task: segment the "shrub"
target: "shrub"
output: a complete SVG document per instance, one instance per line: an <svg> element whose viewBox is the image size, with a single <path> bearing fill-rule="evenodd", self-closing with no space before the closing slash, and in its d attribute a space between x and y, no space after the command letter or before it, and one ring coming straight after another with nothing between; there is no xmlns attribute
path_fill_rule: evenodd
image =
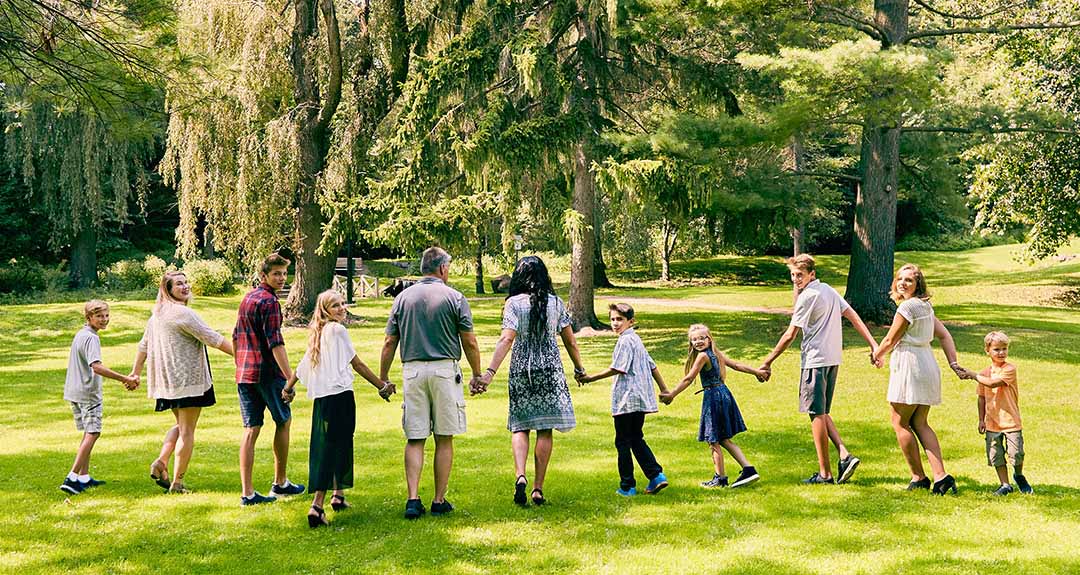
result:
<svg viewBox="0 0 1080 575"><path fill-rule="evenodd" d="M183 270L186 274L193 293L197 295L221 295L230 293L235 289L233 272L224 260L217 259L213 260L192 260L185 263Z"/></svg>
<svg viewBox="0 0 1080 575"><path fill-rule="evenodd" d="M46 269L38 262L26 259L21 260L13 259L5 264L0 265L0 293L25 294L32 292L44 290L47 286Z"/></svg>

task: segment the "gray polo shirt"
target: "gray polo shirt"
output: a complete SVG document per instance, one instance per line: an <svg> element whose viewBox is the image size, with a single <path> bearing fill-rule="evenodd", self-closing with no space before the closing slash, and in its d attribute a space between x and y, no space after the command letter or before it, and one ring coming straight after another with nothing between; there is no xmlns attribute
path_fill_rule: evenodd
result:
<svg viewBox="0 0 1080 575"><path fill-rule="evenodd" d="M461 350L459 332L471 332L473 328L471 310L465 297L439 279L431 276L426 276L415 284L407 288L397 296L391 309L385 332L388 336L399 336L400 357L402 362L421 361L433 361L445 359L461 360Z"/></svg>
<svg viewBox="0 0 1080 575"><path fill-rule="evenodd" d="M832 287L815 279L807 285L797 298L790 324L803 330L801 349L801 361L803 369L840 365L843 351L841 314L851 307Z"/></svg>

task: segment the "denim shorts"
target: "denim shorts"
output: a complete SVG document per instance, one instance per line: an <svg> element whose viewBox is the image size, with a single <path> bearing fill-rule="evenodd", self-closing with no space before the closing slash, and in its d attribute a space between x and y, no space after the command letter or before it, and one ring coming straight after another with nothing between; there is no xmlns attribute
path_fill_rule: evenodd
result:
<svg viewBox="0 0 1080 575"><path fill-rule="evenodd" d="M291 407L280 397L286 383L284 379L275 379L269 381L254 383L237 383L240 410L244 427L262 427L264 420L264 412L268 409L276 425L282 425L291 419Z"/></svg>

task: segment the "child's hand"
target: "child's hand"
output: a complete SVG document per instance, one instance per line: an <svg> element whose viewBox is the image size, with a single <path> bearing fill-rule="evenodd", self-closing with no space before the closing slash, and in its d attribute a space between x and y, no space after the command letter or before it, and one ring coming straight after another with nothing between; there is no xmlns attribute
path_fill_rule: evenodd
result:
<svg viewBox="0 0 1080 575"><path fill-rule="evenodd" d="M378 392L379 396L387 402L391 401L390 400L390 396L396 393L396 389L395 385L387 381L388 382L384 382L383 386Z"/></svg>
<svg viewBox="0 0 1080 575"><path fill-rule="evenodd" d="M979 434L985 434L986 429L984 421L980 421L978 425L978 430Z"/></svg>
<svg viewBox="0 0 1080 575"><path fill-rule="evenodd" d="M755 369L753 373L759 382L767 382L771 374L767 372L760 369Z"/></svg>
<svg viewBox="0 0 1080 575"><path fill-rule="evenodd" d="M139 385L139 377L136 375L130 375L130 374L123 379L123 384L126 390L131 391L137 389Z"/></svg>
<svg viewBox="0 0 1080 575"><path fill-rule="evenodd" d="M670 392L664 392L659 394L660 401L666 405L670 405L675 397L673 393L669 391Z"/></svg>
<svg viewBox="0 0 1080 575"><path fill-rule="evenodd" d="M593 381L590 376L584 373L579 374L575 372L575 378L579 386L584 385Z"/></svg>
<svg viewBox="0 0 1080 575"><path fill-rule="evenodd" d="M762 364L757 370L763 375L758 377L759 381L763 382L767 382L771 377L771 366L767 364Z"/></svg>
<svg viewBox="0 0 1080 575"><path fill-rule="evenodd" d="M290 387L286 386L281 393L282 400L286 403L290 403L294 399L296 394L295 389Z"/></svg>

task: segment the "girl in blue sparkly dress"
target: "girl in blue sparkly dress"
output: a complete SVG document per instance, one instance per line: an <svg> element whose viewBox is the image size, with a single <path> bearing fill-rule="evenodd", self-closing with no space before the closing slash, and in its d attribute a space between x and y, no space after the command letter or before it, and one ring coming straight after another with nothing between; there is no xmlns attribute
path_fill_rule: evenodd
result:
<svg viewBox="0 0 1080 575"><path fill-rule="evenodd" d="M758 370L730 359L717 348L708 327L702 324L695 324L689 327L689 349L685 367L685 375L676 388L665 394L661 394L661 400L668 404L700 375L702 389L695 393L703 393L700 424L698 440L710 444L715 476L710 480L701 483L703 487L729 487L729 482L724 470L723 448L742 466L741 472L730 487L741 487L759 479L759 475L732 439L737 434L746 430L741 413L731 392L725 384L726 368L754 375L761 381L765 381L766 375Z"/></svg>

